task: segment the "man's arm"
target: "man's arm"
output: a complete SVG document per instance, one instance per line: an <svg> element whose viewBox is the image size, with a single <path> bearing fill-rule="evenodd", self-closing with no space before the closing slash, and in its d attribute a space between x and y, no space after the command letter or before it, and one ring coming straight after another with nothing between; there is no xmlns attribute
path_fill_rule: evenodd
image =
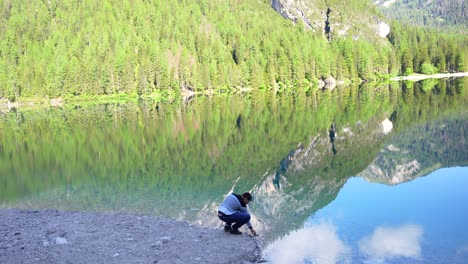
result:
<svg viewBox="0 0 468 264"><path fill-rule="evenodd" d="M258 235L257 234L255 230L253 228L250 220L246 223L249 229L254 236ZM246 207L241 206L241 209L240 207L241 212L249 213L250 214L246 205Z"/></svg>

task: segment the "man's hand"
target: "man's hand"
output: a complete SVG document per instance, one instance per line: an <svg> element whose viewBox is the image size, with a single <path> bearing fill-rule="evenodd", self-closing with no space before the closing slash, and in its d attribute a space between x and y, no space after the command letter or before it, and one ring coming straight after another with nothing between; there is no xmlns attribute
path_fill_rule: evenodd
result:
<svg viewBox="0 0 468 264"><path fill-rule="evenodd" d="M253 235L256 236L257 236L257 235L256 231L252 228L250 230Z"/></svg>

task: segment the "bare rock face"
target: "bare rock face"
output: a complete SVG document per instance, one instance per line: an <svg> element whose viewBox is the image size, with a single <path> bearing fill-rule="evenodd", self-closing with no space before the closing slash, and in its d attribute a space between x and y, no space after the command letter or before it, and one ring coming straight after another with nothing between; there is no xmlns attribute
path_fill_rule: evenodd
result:
<svg viewBox="0 0 468 264"><path fill-rule="evenodd" d="M272 7L285 18L290 20L294 22L294 23L297 22L297 18L292 14L291 14L287 8L285 8L283 4L278 0L272 0Z"/></svg>
<svg viewBox="0 0 468 264"><path fill-rule="evenodd" d="M331 90L335 89L335 88L337 84L336 79L332 77L329 77L324 80L325 84L325 89Z"/></svg>
<svg viewBox="0 0 468 264"><path fill-rule="evenodd" d="M344 2L337 4L330 4L323 0L271 0L271 7L294 24L302 23L308 29L321 35L330 41L335 38L346 37L351 37L354 39L365 39L377 42L383 42L390 31L390 27L380 19L378 14L373 15L372 3L348 3Z"/></svg>

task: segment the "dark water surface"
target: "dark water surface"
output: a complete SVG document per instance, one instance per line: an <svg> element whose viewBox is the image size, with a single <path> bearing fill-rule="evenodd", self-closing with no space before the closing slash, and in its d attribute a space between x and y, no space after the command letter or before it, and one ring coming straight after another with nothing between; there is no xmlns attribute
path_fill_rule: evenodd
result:
<svg viewBox="0 0 468 264"><path fill-rule="evenodd" d="M467 220L468 152L466 132L468 128L467 78L425 82L338 88L332 91L283 92L260 91L252 93L193 98L182 102L166 103L144 101L137 103L94 105L65 105L59 108L43 109L20 108L0 111L0 208L54 208L68 210L124 211L159 215L215 227L222 225L215 215L218 205L230 191L238 192L251 191L255 200L250 204L254 225L264 241L266 256L272 263L296 263L355 263L462 263L467 258L468 246L465 224Z"/></svg>

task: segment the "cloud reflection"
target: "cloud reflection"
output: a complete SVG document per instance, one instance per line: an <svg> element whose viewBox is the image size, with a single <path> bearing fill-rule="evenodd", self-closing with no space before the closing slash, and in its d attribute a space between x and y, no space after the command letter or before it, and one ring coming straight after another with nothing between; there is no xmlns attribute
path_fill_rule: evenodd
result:
<svg viewBox="0 0 468 264"><path fill-rule="evenodd" d="M455 258L454 264L465 263L468 258L468 245L464 245L458 248L457 247Z"/></svg>
<svg viewBox="0 0 468 264"><path fill-rule="evenodd" d="M291 232L288 235L269 246L265 251L265 256L272 264L281 263L298 263L311 262L317 264L351 263L350 248L341 241L337 235L335 226L329 223L319 223L321 224L306 227L302 229Z"/></svg>
<svg viewBox="0 0 468 264"><path fill-rule="evenodd" d="M417 259L421 259L421 248L420 243L423 232L422 227L415 225L404 225L399 227L380 227L376 228L373 234L363 238L359 241L359 248L362 254L366 256L368 263L383 263L386 259L398 257L405 257Z"/></svg>

